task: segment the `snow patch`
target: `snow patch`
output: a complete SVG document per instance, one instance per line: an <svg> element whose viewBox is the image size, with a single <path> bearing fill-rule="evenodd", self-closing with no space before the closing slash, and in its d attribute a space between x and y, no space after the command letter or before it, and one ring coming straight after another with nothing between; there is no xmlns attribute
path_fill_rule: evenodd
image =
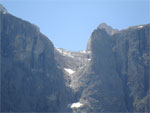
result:
<svg viewBox="0 0 150 113"><path fill-rule="evenodd" d="M70 74L72 74L76 71L73 71L73 70L66 68L63 69Z"/></svg>
<svg viewBox="0 0 150 113"><path fill-rule="evenodd" d="M88 54L92 53L90 52L92 51L87 51Z"/></svg>
<svg viewBox="0 0 150 113"><path fill-rule="evenodd" d="M61 49L57 48L56 49L57 51L61 53L63 52Z"/></svg>
<svg viewBox="0 0 150 113"><path fill-rule="evenodd" d="M82 50L84 51L80 51L80 53L91 53L91 51L90 51Z"/></svg>
<svg viewBox="0 0 150 113"><path fill-rule="evenodd" d="M74 56L73 56L68 52L63 52L63 56L66 56L74 58Z"/></svg>
<svg viewBox="0 0 150 113"><path fill-rule="evenodd" d="M6 14L8 12L4 11L3 14Z"/></svg>
<svg viewBox="0 0 150 113"><path fill-rule="evenodd" d="M86 53L86 50L82 50L84 51L80 51L80 53Z"/></svg>
<svg viewBox="0 0 150 113"><path fill-rule="evenodd" d="M64 56L66 56L74 58L74 56L70 54L72 53L65 51L64 51L58 48L55 49Z"/></svg>
<svg viewBox="0 0 150 113"><path fill-rule="evenodd" d="M136 28L143 28L143 26L139 26Z"/></svg>
<svg viewBox="0 0 150 113"><path fill-rule="evenodd" d="M79 108L83 106L83 104L79 102L75 102L77 103L72 103L70 106L70 108Z"/></svg>
<svg viewBox="0 0 150 113"><path fill-rule="evenodd" d="M86 59L89 61L91 61L91 59Z"/></svg>

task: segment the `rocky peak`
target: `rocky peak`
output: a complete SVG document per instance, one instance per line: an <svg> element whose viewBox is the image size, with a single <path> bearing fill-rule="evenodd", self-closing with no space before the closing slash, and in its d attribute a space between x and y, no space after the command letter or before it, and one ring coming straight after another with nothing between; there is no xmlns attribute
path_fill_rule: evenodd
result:
<svg viewBox="0 0 150 113"><path fill-rule="evenodd" d="M110 26L105 23L101 23L98 27L100 29L105 29L105 30L109 35L113 35L115 33L119 31L120 30L114 29Z"/></svg>
<svg viewBox="0 0 150 113"><path fill-rule="evenodd" d="M2 6L4 5L0 4L0 12L7 13L8 13L6 8Z"/></svg>

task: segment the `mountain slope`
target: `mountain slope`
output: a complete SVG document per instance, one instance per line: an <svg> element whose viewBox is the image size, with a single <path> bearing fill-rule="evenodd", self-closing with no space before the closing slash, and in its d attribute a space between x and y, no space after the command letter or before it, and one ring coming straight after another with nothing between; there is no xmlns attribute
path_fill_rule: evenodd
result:
<svg viewBox="0 0 150 113"><path fill-rule="evenodd" d="M71 83L72 80L74 75L75 75L77 71L85 67L87 64L91 59L90 60L91 54L91 52L89 51L84 51L74 52L63 49L57 48L55 50L55 58L60 68L62 68L62 70L64 70L65 77L66 83L66 84L68 87L72 87L70 83Z"/></svg>

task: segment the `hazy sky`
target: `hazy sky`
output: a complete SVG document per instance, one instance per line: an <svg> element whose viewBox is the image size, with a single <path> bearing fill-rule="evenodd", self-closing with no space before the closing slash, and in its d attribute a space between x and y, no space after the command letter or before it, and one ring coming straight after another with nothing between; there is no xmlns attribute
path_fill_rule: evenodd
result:
<svg viewBox="0 0 150 113"><path fill-rule="evenodd" d="M150 4L149 0L0 0L0 2L8 11L10 13L14 15L30 22L39 26L40 27L40 31L48 37L53 43L55 47L62 48L75 51L84 50L86 47L87 42L93 30L97 28L97 27L100 23L105 22L110 25L114 28L121 29L128 28L126 27L137 25L150 23L150 14L149 10Z"/></svg>

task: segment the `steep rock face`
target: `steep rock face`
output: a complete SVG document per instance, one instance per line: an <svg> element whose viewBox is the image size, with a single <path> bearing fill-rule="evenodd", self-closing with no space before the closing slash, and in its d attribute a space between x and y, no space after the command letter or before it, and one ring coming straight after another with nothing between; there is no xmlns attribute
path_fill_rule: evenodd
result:
<svg viewBox="0 0 150 113"><path fill-rule="evenodd" d="M92 34L91 38L90 38L87 46L87 50L91 50L92 54L92 59L90 63L76 74L73 79L72 83L74 92L77 96L77 101L83 104L82 106L77 109L73 109L74 112L128 112L126 111L133 112L146 112L150 111L149 107L150 103L149 81L150 81L149 77L150 69L149 65L150 57L149 52L150 54L150 34L149 36L150 30L149 25L143 25L139 26L131 27L121 31L116 32L115 34L111 35L104 29L99 28L95 30Z"/></svg>
<svg viewBox="0 0 150 113"><path fill-rule="evenodd" d="M6 112L12 111L15 112L33 112L31 111L40 112L49 112L54 111L52 112L64 111L67 105L66 90L62 71L57 68L54 57L54 49L53 45L50 40L39 31L36 26L29 23L11 15L7 13L0 13L0 28L1 38L0 36L1 44L1 111Z"/></svg>
<svg viewBox="0 0 150 113"><path fill-rule="evenodd" d="M108 35L104 29L99 29L99 28L93 32L91 38L91 44L92 58L91 62L88 65L79 75L76 75L72 84L74 84L74 90L78 93L79 97L79 101L84 105L80 109L76 109L73 111L78 112L117 112L126 111L126 107L124 101L123 86L122 88L121 80L118 75L116 71L116 68L115 59L113 55L112 48L112 41L110 35Z"/></svg>
<svg viewBox="0 0 150 113"><path fill-rule="evenodd" d="M122 80L124 87L125 100L128 111L137 111L139 112L150 111L150 108L148 107L150 104L150 99L148 95L150 95L149 90L149 84L150 78L149 80L150 66L150 40L150 25L140 25L142 26L137 26L129 28L130 29L123 30L117 33L112 37L114 42L113 49L116 61L117 69L116 69L122 79ZM142 104L143 102L143 106Z"/></svg>

